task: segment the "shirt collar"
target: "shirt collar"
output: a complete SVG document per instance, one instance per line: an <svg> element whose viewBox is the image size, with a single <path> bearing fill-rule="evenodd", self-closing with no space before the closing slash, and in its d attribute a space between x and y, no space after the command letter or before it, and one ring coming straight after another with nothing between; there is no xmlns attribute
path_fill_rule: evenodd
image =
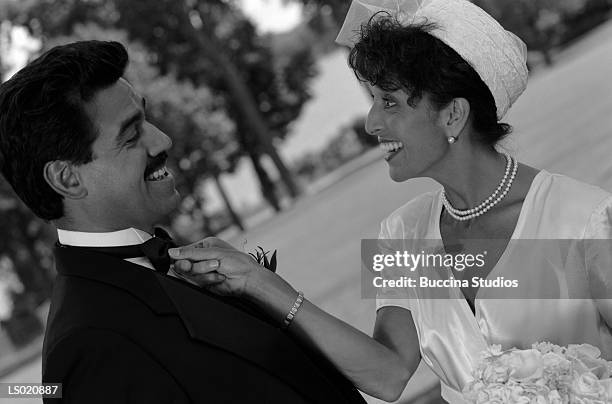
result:
<svg viewBox="0 0 612 404"><path fill-rule="evenodd" d="M111 232L88 232L72 231L57 229L58 235L58 239L60 244L78 247L107 247L133 245L141 244L152 238L151 234L135 228L128 228L122 230Z"/></svg>

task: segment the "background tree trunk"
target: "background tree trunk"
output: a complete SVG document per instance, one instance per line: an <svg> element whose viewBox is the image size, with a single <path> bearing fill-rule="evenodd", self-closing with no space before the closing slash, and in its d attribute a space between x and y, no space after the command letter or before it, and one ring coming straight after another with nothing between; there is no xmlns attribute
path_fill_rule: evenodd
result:
<svg viewBox="0 0 612 404"><path fill-rule="evenodd" d="M214 174L213 177L220 194L226 206L228 212L233 222L241 231L246 230L238 214L234 210L227 194L222 183L221 183L219 174Z"/></svg>
<svg viewBox="0 0 612 404"><path fill-rule="evenodd" d="M246 133L242 132L238 134L240 138L241 146L248 154L251 160L255 172L260 183L262 195L277 213L281 210L280 203L278 196L276 184L272 180L268 172L262 165L260 160L261 156L257 149L257 144L250 139L249 138Z"/></svg>
<svg viewBox="0 0 612 404"><path fill-rule="evenodd" d="M263 196L276 212L281 212L280 202L276 190L276 186L270 178L268 173L262 165L260 159L260 155L253 151L249 151L249 157L250 157L255 171L259 179Z"/></svg>
<svg viewBox="0 0 612 404"><path fill-rule="evenodd" d="M237 107L249 123L250 127L258 142L262 152L270 156L278 171L282 181L286 187L289 194L292 198L299 196L300 190L291 173L284 163L273 144L270 138L268 128L257 107L253 97L248 87L232 62L226 56L212 38L204 37L205 33L194 28L194 35L197 35L198 42L203 51L220 66L223 73L223 78L228 89L232 95Z"/></svg>

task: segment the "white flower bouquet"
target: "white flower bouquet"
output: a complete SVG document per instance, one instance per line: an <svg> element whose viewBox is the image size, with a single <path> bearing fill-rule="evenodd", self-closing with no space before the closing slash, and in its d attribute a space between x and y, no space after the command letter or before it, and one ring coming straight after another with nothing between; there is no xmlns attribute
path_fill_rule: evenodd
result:
<svg viewBox="0 0 612 404"><path fill-rule="evenodd" d="M601 353L597 347L586 344L562 347L546 342L532 344L532 349L523 350L515 349L502 351L500 345L493 345L483 354L482 359L473 373L474 380L468 383L462 391L467 402L479 404L483 403L542 404L612 404L612 363L600 357Z"/></svg>

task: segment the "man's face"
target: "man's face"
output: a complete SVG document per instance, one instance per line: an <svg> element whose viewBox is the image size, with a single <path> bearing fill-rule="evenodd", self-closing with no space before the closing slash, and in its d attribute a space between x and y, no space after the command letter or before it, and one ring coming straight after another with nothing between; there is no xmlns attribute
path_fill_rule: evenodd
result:
<svg viewBox="0 0 612 404"><path fill-rule="evenodd" d="M179 197L172 174L165 167L167 152L172 144L171 139L145 119L145 102L124 79L120 79L117 83L106 89L99 91L90 102L86 104L86 110L98 131L98 136L92 146L93 160L79 167L80 176L87 191L85 202L88 222L99 228L94 231L110 231L133 227L148 231L178 205Z"/></svg>

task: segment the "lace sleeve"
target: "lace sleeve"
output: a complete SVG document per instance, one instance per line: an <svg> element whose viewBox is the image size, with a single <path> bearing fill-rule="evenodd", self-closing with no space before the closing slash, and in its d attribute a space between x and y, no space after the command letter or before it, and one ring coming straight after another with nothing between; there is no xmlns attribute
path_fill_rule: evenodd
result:
<svg viewBox="0 0 612 404"><path fill-rule="evenodd" d="M589 285L592 297L596 300L598 308L602 316L610 328L612 328L612 197L609 197L601 203L593 213L585 232L585 260L587 271L589 278Z"/></svg>

